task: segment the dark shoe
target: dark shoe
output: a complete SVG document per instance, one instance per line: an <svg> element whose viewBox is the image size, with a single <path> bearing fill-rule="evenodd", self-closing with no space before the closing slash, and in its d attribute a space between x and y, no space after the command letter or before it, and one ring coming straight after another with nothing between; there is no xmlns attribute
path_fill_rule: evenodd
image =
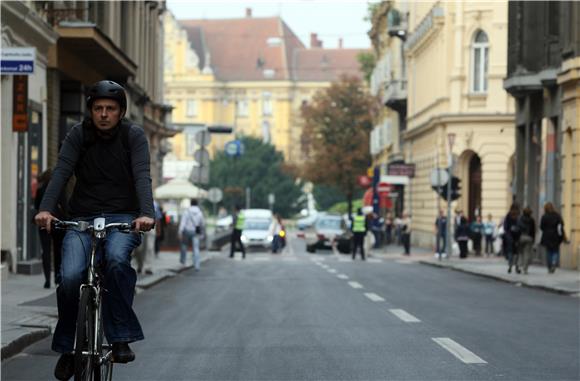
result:
<svg viewBox="0 0 580 381"><path fill-rule="evenodd" d="M520 269L516 267L516 273L520 274L521 272L521 270Z"/></svg>
<svg viewBox="0 0 580 381"><path fill-rule="evenodd" d="M55 368L54 373L55 378L62 381L66 381L73 377L75 369L74 359L74 355L71 353L66 353L61 355L57 363Z"/></svg>
<svg viewBox="0 0 580 381"><path fill-rule="evenodd" d="M135 354L129 347L128 343L113 343L112 346L113 357L113 361L117 363L127 363L135 360Z"/></svg>
<svg viewBox="0 0 580 381"><path fill-rule="evenodd" d="M509 273L513 272L512 271L511 267L509 267L507 272Z"/></svg>
<svg viewBox="0 0 580 381"><path fill-rule="evenodd" d="M44 284L44 288L47 289L51 288L50 287L50 282L48 281L47 280Z"/></svg>

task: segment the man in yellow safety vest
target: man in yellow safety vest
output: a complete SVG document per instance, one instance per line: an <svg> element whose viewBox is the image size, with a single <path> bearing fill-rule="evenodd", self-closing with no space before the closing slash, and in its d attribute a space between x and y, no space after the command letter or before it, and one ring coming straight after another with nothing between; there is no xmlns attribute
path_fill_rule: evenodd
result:
<svg viewBox="0 0 580 381"><path fill-rule="evenodd" d="M363 215L362 208L359 208L356 216L354 216L351 229L353 233L352 254L353 261L356 257L357 247L360 247L362 261L366 260L365 259L364 244L364 238L367 232L368 228L367 222L365 216Z"/></svg>

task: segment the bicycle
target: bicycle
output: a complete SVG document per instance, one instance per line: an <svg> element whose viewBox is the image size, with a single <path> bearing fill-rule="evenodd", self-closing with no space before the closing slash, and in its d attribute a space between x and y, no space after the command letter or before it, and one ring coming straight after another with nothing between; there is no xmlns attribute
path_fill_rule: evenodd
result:
<svg viewBox="0 0 580 381"><path fill-rule="evenodd" d="M131 233L131 224L125 223L115 223L105 224L105 218L95 218L92 225L86 221L53 221L54 229L69 230L83 232L87 231L91 232L91 250L87 272L87 278L85 283L81 284L80 289L79 308L77 318L74 349L75 365L74 381L111 381L113 364L112 351L112 346L104 341L101 311L102 301L102 293L107 291L103 288L100 264L96 258L97 249L109 230L115 228L120 232Z"/></svg>

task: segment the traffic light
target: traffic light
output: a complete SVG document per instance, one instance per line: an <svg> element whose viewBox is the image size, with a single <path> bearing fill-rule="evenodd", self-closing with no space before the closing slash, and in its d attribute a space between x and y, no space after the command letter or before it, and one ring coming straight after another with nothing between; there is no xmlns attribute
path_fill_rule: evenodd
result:
<svg viewBox="0 0 580 381"><path fill-rule="evenodd" d="M460 185L461 180L455 176L451 176L451 201L456 200L462 196L459 192L461 188ZM434 186L430 187L445 201L449 200L448 199L448 184L440 186Z"/></svg>
<svg viewBox="0 0 580 381"><path fill-rule="evenodd" d="M458 177L454 176L451 179L451 199L452 201L457 199L461 197L461 195L459 192L461 188L460 185L461 180Z"/></svg>

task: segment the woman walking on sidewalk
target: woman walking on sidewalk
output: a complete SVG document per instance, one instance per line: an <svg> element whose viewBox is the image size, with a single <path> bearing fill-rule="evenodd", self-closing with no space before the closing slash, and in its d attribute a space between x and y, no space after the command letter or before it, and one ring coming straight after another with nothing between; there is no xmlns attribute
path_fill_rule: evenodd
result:
<svg viewBox="0 0 580 381"><path fill-rule="evenodd" d="M492 254L494 254L494 250L493 246L496 227L495 223L493 221L492 214L488 214L488 220L484 224L485 246L485 253L488 257Z"/></svg>
<svg viewBox="0 0 580 381"><path fill-rule="evenodd" d="M521 233L518 244L518 250L524 274L528 274L528 268L532 258L532 248L535 240L536 224L532 216L532 210L528 207L524 208L523 213L518 222L519 228Z"/></svg>
<svg viewBox="0 0 580 381"><path fill-rule="evenodd" d="M542 232L541 244L546 248L546 253L547 259L546 263L548 268L548 273L553 273L559 264L559 248L561 243L566 240L563 221L560 215L556 212L552 202L547 202L544 206L544 214L541 219L540 224L540 228Z"/></svg>
<svg viewBox="0 0 580 381"><path fill-rule="evenodd" d="M520 209L519 204L514 202L511 206L509 211L504 220L504 239L506 252L508 261L508 273L512 273L512 267L515 263L517 273L521 272L519 266L517 245L520 236L520 232L518 224L518 220L520 215Z"/></svg>

